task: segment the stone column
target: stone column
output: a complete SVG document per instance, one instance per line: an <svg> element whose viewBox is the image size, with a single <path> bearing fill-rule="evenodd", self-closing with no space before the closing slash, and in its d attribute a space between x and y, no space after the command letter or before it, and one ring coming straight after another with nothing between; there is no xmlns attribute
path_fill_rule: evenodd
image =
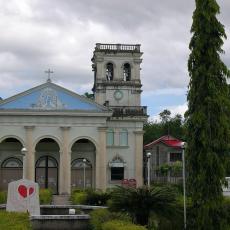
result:
<svg viewBox="0 0 230 230"><path fill-rule="evenodd" d="M96 188L98 188L104 190L106 189L107 179L107 162L106 143L106 135L107 127L100 127L98 128L99 136L99 144L96 153Z"/></svg>
<svg viewBox="0 0 230 230"><path fill-rule="evenodd" d="M62 148L60 152L60 159L59 178L59 194L70 194L71 192L71 152L69 149L69 131L70 127L60 127L62 132Z"/></svg>
<svg viewBox="0 0 230 230"><path fill-rule="evenodd" d="M33 145L33 134L34 126L24 126L26 133L26 145L27 153L25 157L25 179L31 180L34 181L35 179L35 151Z"/></svg>
<svg viewBox="0 0 230 230"><path fill-rule="evenodd" d="M137 182L137 187L142 186L143 184L143 133L145 132L141 131L134 131L135 137L135 178Z"/></svg>

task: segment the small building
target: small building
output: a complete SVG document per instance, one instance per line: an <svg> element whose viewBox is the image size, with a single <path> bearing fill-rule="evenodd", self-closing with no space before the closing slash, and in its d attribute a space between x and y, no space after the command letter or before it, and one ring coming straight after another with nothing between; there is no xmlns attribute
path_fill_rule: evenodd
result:
<svg viewBox="0 0 230 230"><path fill-rule="evenodd" d="M176 183L183 179L182 178L182 146L181 148L182 141L169 135L165 135L156 140L155 140L148 144L144 145L144 152L145 174L147 179L147 162L148 160L146 155L149 151L151 153L150 160L150 178L151 182L160 182L167 183L165 182Z"/></svg>

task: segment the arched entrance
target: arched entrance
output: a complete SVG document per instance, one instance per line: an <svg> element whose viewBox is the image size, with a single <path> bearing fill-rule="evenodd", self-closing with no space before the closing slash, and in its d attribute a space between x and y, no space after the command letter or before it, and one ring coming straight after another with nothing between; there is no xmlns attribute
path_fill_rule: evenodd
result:
<svg viewBox="0 0 230 230"><path fill-rule="evenodd" d="M50 156L43 156L39 158L36 163L36 170L35 174L36 182L39 183L40 188L48 188L52 190L54 194L57 194L58 192L58 165L56 159Z"/></svg>
<svg viewBox="0 0 230 230"><path fill-rule="evenodd" d="M92 165L90 161L88 159L84 158L78 158L73 161L71 165L72 176L71 181L72 187L83 188L91 188L92 186Z"/></svg>
<svg viewBox="0 0 230 230"><path fill-rule="evenodd" d="M74 143L71 149L72 150L71 159L71 185L72 189L77 188L94 188L95 186L95 165L96 149L95 145L89 140L84 138L79 140Z"/></svg>
<svg viewBox="0 0 230 230"><path fill-rule="evenodd" d="M35 181L39 184L40 188L48 188L52 190L53 194L58 194L58 179L59 179L58 175L59 171L58 172L59 166L59 146L56 141L50 138L45 138L41 140L40 140L38 144L36 146L36 154L35 175Z"/></svg>
<svg viewBox="0 0 230 230"><path fill-rule="evenodd" d="M8 183L21 179L22 179L23 173L23 167L21 150L23 146L21 142L15 138L7 138L1 142L0 145L0 190L7 190L8 188Z"/></svg>

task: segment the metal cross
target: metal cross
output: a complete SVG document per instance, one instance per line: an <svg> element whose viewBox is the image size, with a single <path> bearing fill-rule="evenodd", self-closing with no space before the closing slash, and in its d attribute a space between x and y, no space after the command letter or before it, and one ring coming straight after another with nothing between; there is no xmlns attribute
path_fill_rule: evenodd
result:
<svg viewBox="0 0 230 230"><path fill-rule="evenodd" d="M55 73L49 69L44 72L48 74L48 77L47 82L51 82L50 74Z"/></svg>

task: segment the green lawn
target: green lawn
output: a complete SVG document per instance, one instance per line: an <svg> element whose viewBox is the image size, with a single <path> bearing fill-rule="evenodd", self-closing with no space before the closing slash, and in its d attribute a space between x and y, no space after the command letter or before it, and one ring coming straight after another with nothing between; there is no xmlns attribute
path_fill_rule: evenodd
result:
<svg viewBox="0 0 230 230"><path fill-rule="evenodd" d="M25 213L8 212L4 211L0 211L0 229L9 230L30 230L32 229L29 218L29 214Z"/></svg>

